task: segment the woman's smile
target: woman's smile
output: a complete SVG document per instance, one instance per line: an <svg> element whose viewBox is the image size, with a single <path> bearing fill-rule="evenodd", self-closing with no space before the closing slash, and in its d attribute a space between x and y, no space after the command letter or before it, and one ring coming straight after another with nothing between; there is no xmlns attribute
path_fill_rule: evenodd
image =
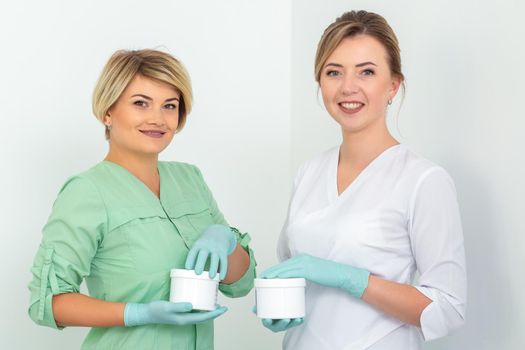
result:
<svg viewBox="0 0 525 350"><path fill-rule="evenodd" d="M155 130L139 130L141 133L149 137L156 138L162 138L166 132L165 131Z"/></svg>
<svg viewBox="0 0 525 350"><path fill-rule="evenodd" d="M346 114L353 114L357 113L362 110L362 109L365 105L363 103L355 101L346 102L347 101L338 103L339 106L342 112Z"/></svg>

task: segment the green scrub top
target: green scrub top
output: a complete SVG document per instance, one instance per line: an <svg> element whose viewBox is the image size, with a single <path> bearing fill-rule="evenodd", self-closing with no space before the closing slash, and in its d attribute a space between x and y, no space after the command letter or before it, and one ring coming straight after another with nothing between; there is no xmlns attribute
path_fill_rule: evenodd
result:
<svg viewBox="0 0 525 350"><path fill-rule="evenodd" d="M108 161L103 161L87 171L69 179L62 188L55 202L49 219L43 230L43 237L32 267L33 278L29 286L31 294L29 316L39 324L61 329L56 323L52 311L52 295L78 291L81 283L85 278L90 296L106 301L146 303L157 300L169 300L170 270L174 268L184 268L185 260L189 249L207 227L215 223L228 225L218 207L198 168L192 165L175 162L158 162L160 180L160 200L141 181L121 166ZM159 324L130 327L91 328L81 349L213 349L213 320L199 325L177 326ZM255 262L252 251L248 248L249 236L233 229L240 243L250 253L250 266L241 279L230 285L220 284L219 290L228 297L238 297L246 295L252 288L255 275Z"/></svg>

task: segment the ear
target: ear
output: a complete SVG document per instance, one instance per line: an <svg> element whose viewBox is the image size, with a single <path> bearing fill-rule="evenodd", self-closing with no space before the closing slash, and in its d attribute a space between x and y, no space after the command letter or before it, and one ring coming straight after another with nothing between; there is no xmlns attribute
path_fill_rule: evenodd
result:
<svg viewBox="0 0 525 350"><path fill-rule="evenodd" d="M391 85L389 93L389 100L393 100L397 93L401 85L401 79L399 76L396 76L392 77Z"/></svg>
<svg viewBox="0 0 525 350"><path fill-rule="evenodd" d="M106 113L106 114L103 119L103 123L106 125L112 124L111 123L111 116L109 111L107 112Z"/></svg>

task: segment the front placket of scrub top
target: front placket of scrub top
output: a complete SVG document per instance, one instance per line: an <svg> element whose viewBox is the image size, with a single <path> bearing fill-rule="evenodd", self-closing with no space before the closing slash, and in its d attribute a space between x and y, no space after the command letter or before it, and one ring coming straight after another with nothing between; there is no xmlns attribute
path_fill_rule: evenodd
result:
<svg viewBox="0 0 525 350"><path fill-rule="evenodd" d="M194 205L195 200L187 197L187 193L184 188L182 188L178 182L174 182L168 195L164 186L163 179L168 179L169 175L164 173L167 169L164 168L162 163L159 162L158 170L160 177L160 198L159 203L170 221L174 226L189 250L197 237L192 237L189 233L185 234L184 225L187 224L184 219L176 222L179 217L185 214L193 213L196 209ZM207 349L208 345L206 341L206 334L211 334L213 337L213 321L209 321L203 323L195 324L195 349ZM180 227L177 225L183 225Z"/></svg>
<svg viewBox="0 0 525 350"><path fill-rule="evenodd" d="M166 184L163 180L168 180L171 174L167 174L168 169L168 164L164 163L159 163L159 172L161 180L160 204L168 218L177 230L184 243L189 250L206 227L214 223L209 208L209 204L205 202L198 189L190 186L195 186L193 181L189 181L189 184L181 177L180 181L171 181L169 191L167 191Z"/></svg>
<svg viewBox="0 0 525 350"><path fill-rule="evenodd" d="M166 215L168 219L172 224L181 238L184 242L189 251L193 242L190 240L188 236L184 234L184 230L180 227L175 223L170 214L171 210L167 210L164 203L170 203L170 202L167 196L169 196L180 199L182 196L182 192L177 183L175 183L172 189L176 191L171 191L168 195L167 188L165 188L166 185L163 179L168 179L167 174L164 174L165 169L159 161L158 166L158 170L160 182L159 186L160 188L160 198L157 198L154 193L150 191L150 192L155 198Z"/></svg>
<svg viewBox="0 0 525 350"><path fill-rule="evenodd" d="M184 225L185 221L183 220L176 222L178 217L182 216L190 212L194 212L196 208L192 205L194 201L187 197L185 192L178 182L173 183L168 197L164 184L163 179L168 179L168 175L164 173L165 169L162 163L159 163L158 169L160 177L160 204L170 221L174 226L189 250L197 237L192 237L189 233L185 234ZM208 344L206 340L206 335L211 334L213 338L213 321L209 321L203 323L195 324L195 349L208 349ZM171 218L175 216L175 221ZM177 225L183 225L180 227Z"/></svg>

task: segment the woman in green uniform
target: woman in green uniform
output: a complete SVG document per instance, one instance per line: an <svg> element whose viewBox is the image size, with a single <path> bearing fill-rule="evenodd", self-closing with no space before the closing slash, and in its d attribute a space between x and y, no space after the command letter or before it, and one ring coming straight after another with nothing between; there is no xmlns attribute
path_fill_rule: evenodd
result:
<svg viewBox="0 0 525 350"><path fill-rule="evenodd" d="M256 262L248 246L249 236L229 227L197 167L183 163L158 161L158 154L169 145L175 133L181 130L190 111L192 98L189 78L182 64L168 53L152 50L134 51L118 51L112 56L101 74L93 95L93 112L104 125L110 149L105 159L90 169L67 180L60 191L43 232L43 237L32 268L31 295L29 314L36 323L60 329L67 326L93 326L82 345L82 349L213 349L213 320L227 310L223 306L208 312L193 312L191 303L169 303L170 273L171 268L189 268L200 274L208 263L210 278L220 273L221 281L219 288L227 297L245 296L252 288ZM79 293L79 287L85 278L90 296Z"/></svg>

